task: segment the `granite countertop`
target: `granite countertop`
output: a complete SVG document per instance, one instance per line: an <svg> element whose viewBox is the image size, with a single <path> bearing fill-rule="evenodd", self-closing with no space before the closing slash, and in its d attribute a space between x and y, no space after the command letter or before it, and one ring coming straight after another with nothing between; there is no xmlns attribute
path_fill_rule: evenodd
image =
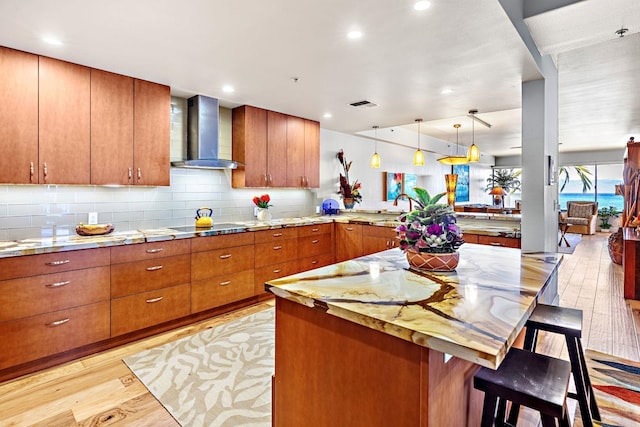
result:
<svg viewBox="0 0 640 427"><path fill-rule="evenodd" d="M12 241L0 241L0 258L55 252L115 246L214 235L224 233L211 230L201 231L183 231L168 227L164 228L118 231L102 236L59 236L55 239L48 237L24 239ZM267 222L253 221L237 222L229 225L224 234L234 232L256 231L331 222L364 224L377 226L392 227L399 225L397 218L402 212L380 211L363 211L359 210L336 216L317 216L275 219ZM520 237L519 231L505 225L495 224L479 226L467 225L460 223L463 232L496 236L513 237Z"/></svg>
<svg viewBox="0 0 640 427"><path fill-rule="evenodd" d="M535 306L535 302L563 257L555 253L533 254L524 255L517 249L469 244L460 247L460 262L455 273L426 273L409 270L405 255L397 248L268 282L264 287L276 296L325 311L330 314L429 348L495 369L501 362Z"/></svg>

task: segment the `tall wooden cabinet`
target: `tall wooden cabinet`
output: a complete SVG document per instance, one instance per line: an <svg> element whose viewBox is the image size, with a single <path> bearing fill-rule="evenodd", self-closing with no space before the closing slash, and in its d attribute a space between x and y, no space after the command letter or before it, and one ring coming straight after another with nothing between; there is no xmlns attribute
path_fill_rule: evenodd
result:
<svg viewBox="0 0 640 427"><path fill-rule="evenodd" d="M283 114L271 111L267 111L267 142L265 146L267 162L266 166L267 186L272 187L287 187L287 176L288 150L287 140L288 136L288 117Z"/></svg>
<svg viewBox="0 0 640 427"><path fill-rule="evenodd" d="M23 184L38 183L38 56L6 48L0 47L0 110L0 145L3 153L0 157L0 183L13 182Z"/></svg>
<svg viewBox="0 0 640 427"><path fill-rule="evenodd" d="M122 185L133 184L133 118L133 78L99 70L91 69L91 184L118 184Z"/></svg>
<svg viewBox="0 0 640 427"><path fill-rule="evenodd" d="M287 187L305 187L305 148L304 144L305 128L305 120L301 118L292 116L287 116L287 161L286 165L287 183Z"/></svg>
<svg viewBox="0 0 640 427"><path fill-rule="evenodd" d="M320 188L320 182L319 162L320 156L320 124L316 121L305 119L304 134L305 155L304 162L305 166L304 179L304 187L311 188Z"/></svg>
<svg viewBox="0 0 640 427"><path fill-rule="evenodd" d="M232 186L237 188L248 187L267 187L267 181L267 110L249 106L242 106L232 109L232 157L240 163L237 169L232 171Z"/></svg>
<svg viewBox="0 0 640 427"><path fill-rule="evenodd" d="M63 184L86 184L90 182L90 68L46 57L39 57L39 64L39 164L39 183L44 184L52 183Z"/></svg>

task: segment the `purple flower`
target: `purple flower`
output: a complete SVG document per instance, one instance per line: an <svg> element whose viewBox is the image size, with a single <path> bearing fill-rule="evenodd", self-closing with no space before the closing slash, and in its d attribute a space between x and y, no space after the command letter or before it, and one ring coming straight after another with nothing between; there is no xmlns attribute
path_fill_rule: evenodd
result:
<svg viewBox="0 0 640 427"><path fill-rule="evenodd" d="M432 224L427 227L427 233L430 235L436 235L438 236L442 234L443 230L440 224Z"/></svg>

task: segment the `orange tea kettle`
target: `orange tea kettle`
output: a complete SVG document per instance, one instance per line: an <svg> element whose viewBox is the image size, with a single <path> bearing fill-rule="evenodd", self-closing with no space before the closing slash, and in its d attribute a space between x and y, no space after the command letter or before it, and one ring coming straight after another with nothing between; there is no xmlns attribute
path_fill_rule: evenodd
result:
<svg viewBox="0 0 640 427"><path fill-rule="evenodd" d="M208 228L212 227L212 219L211 217L213 212L211 208L201 208L196 211L196 228Z"/></svg>

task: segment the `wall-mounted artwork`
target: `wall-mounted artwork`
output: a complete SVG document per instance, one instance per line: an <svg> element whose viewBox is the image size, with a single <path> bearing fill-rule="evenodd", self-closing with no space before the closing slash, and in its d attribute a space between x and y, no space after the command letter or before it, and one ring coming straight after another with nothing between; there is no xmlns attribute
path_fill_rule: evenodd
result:
<svg viewBox="0 0 640 427"><path fill-rule="evenodd" d="M456 190L456 202L469 202L469 165L453 165L453 173L458 175Z"/></svg>
<svg viewBox="0 0 640 427"><path fill-rule="evenodd" d="M403 192L413 198L417 198L417 196L414 189L417 185L417 175L415 174L404 174L403 188Z"/></svg>
<svg viewBox="0 0 640 427"><path fill-rule="evenodd" d="M383 201L393 201L398 196L402 193L403 179L404 175L401 173L383 172Z"/></svg>

